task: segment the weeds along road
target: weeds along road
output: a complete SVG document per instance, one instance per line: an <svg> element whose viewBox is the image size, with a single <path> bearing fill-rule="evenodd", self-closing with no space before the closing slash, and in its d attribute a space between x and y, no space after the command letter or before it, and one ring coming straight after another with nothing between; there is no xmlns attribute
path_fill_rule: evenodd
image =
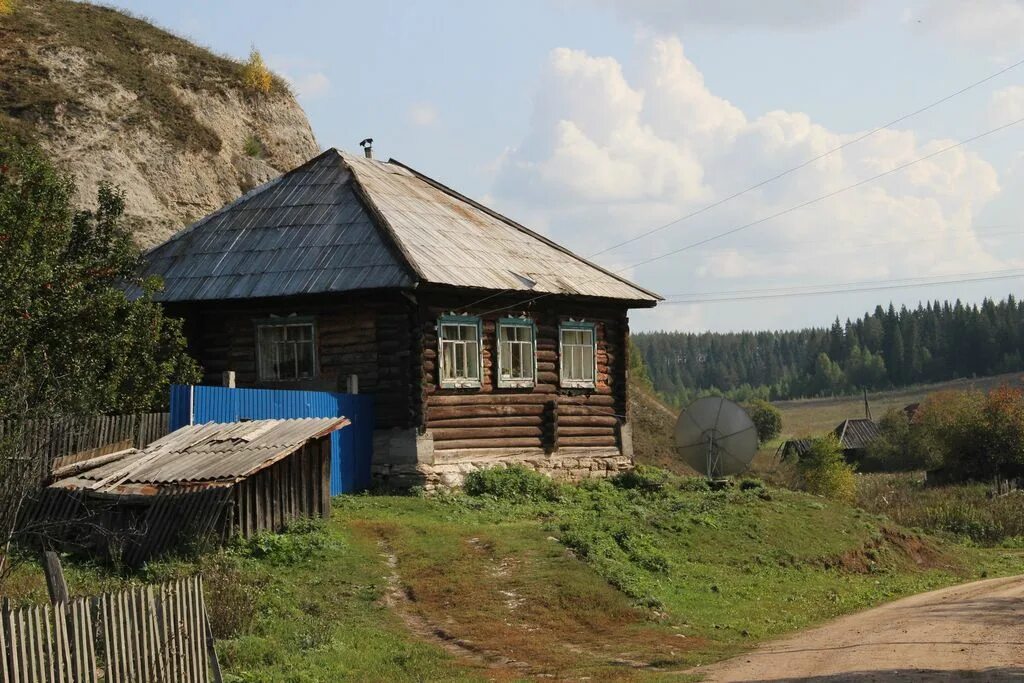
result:
<svg viewBox="0 0 1024 683"><path fill-rule="evenodd" d="M757 681L807 681L835 683L863 683L887 681L1024 681L1024 575L976 582L913 596L870 610L837 619L821 627L765 644L752 652L696 671L714 682Z"/></svg>

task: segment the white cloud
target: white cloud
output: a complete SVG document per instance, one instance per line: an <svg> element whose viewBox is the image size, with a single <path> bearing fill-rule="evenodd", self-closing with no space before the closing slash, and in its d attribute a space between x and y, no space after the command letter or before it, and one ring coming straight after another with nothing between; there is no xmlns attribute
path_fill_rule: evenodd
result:
<svg viewBox="0 0 1024 683"><path fill-rule="evenodd" d="M416 126L425 127L433 126L438 122L439 114L434 104L423 102L412 104L408 111L408 120Z"/></svg>
<svg viewBox="0 0 1024 683"><path fill-rule="evenodd" d="M692 24L736 27L751 26L782 28L809 28L835 23L853 16L866 4L865 0L730 0L591 0L601 5L609 7L625 18L638 21L657 30L678 31Z"/></svg>
<svg viewBox="0 0 1024 683"><path fill-rule="evenodd" d="M297 97L303 100L311 100L319 98L327 94L331 88L331 81L323 70L322 65L318 62L301 57L280 55L271 55L266 59L271 69L287 81Z"/></svg>
<svg viewBox="0 0 1024 683"><path fill-rule="evenodd" d="M492 193L501 208L587 255L683 216L832 149L859 134L831 131L801 112L771 111L752 118L710 90L676 38L649 39L642 63L628 76L616 60L562 48L552 51L537 94L530 129L521 143L502 154ZM967 148L956 148L886 177L710 244L624 273L665 294L728 289L944 274L1005 268L1007 261L987 252L970 228L979 210L1000 192L995 168ZM723 205L598 259L613 270L642 261L832 192L950 145L951 140L923 140L910 130L885 130ZM720 306L684 311L679 306L645 319L644 326L712 319ZM837 257L827 244L909 240L913 248L883 248ZM771 319L750 326L775 327Z"/></svg>
<svg viewBox="0 0 1024 683"><path fill-rule="evenodd" d="M989 107L989 114L991 121L994 126L1004 125L1020 119L1024 117L1024 86L1008 86L993 93Z"/></svg>
<svg viewBox="0 0 1024 683"><path fill-rule="evenodd" d="M1018 55L1024 48L1024 0L926 0L921 7L907 12L906 21L919 31L937 36L943 40L955 42L997 58Z"/></svg>
<svg viewBox="0 0 1024 683"><path fill-rule="evenodd" d="M307 100L314 99L323 96L330 90L331 84L329 79L323 72L313 72L300 75L292 81L298 97Z"/></svg>

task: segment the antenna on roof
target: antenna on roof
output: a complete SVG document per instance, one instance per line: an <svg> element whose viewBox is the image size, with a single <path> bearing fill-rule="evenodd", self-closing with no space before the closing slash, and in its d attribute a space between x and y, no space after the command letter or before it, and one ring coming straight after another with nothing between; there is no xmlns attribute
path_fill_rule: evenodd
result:
<svg viewBox="0 0 1024 683"><path fill-rule="evenodd" d="M865 415L866 419L871 420L872 418L868 398L866 387L863 390L863 395Z"/></svg>
<svg viewBox="0 0 1024 683"><path fill-rule="evenodd" d="M365 138L359 143L362 148L363 146L365 158L372 159L372 152L373 138Z"/></svg>

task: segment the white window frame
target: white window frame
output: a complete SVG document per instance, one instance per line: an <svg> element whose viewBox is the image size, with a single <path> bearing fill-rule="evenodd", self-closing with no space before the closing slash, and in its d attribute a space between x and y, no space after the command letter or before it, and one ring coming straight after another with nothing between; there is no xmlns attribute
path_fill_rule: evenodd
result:
<svg viewBox="0 0 1024 683"><path fill-rule="evenodd" d="M559 370L560 386L567 388L596 388L597 378L597 340L596 325L592 323L572 321L560 323L559 330ZM592 360L591 379L567 377L567 370L574 360L570 356L576 355L572 348L567 349L564 339L565 332L580 332L582 331L591 333L591 356ZM573 344L569 347L576 347L585 348L584 344Z"/></svg>
<svg viewBox="0 0 1024 683"><path fill-rule="evenodd" d="M317 339L317 328L315 319L311 317L299 317L274 317L267 319L255 321L257 378L262 382L297 382L315 379L319 374ZM264 372L264 355L265 351L262 331L271 328L290 328L292 327L308 327L310 331L310 354L312 366L309 376L299 376L298 359L298 353L295 354L296 362L296 376L280 377L267 376ZM275 352L280 344L290 343L297 346L299 342L274 342Z"/></svg>
<svg viewBox="0 0 1024 683"><path fill-rule="evenodd" d="M482 387L483 367L483 330L481 321L478 317L468 316L446 315L439 318L437 324L438 348L438 383L443 388L478 388ZM449 339L445 337L445 327L458 326L476 329L476 351L475 355L477 373L475 377L470 376L446 378L445 351L445 345L450 344L457 348L462 347L461 352L468 361L468 354L473 352L465 348L470 345L463 339Z"/></svg>
<svg viewBox="0 0 1024 683"><path fill-rule="evenodd" d="M497 387L502 388L529 388L536 386L537 367L536 344L537 340L536 327L532 320L525 318L500 318L496 326L496 341L498 362L496 371ZM529 330L530 337L528 341L514 341L506 342L510 345L512 354L520 354L521 366L530 368L530 376L515 378L505 376L504 371L507 360L505 350L506 341L502 337L503 331L510 329ZM527 350L529 357L525 357L524 346Z"/></svg>

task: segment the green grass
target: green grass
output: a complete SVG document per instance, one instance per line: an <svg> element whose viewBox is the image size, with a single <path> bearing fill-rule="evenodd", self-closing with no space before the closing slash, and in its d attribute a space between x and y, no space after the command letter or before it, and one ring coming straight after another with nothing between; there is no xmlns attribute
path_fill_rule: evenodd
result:
<svg viewBox="0 0 1024 683"><path fill-rule="evenodd" d="M493 481L477 489L482 495L449 494L426 498L407 496L360 496L336 498L333 519L321 528L305 525L290 534L265 536L198 559L157 563L138 575L117 578L104 569L68 560L67 574L73 592L88 594L130 581L152 581L204 570L222 662L235 681L396 680L517 680L545 675L600 680L669 679L693 665L727 656L765 639L908 594L977 578L1024 571L1024 554L1020 550L969 548L904 531L880 516L806 495L763 486L757 481L715 492L699 481L643 471L635 477L577 487L535 487L524 481ZM13 577L6 592L23 601L43 601L46 589L36 566L23 566Z"/></svg>

